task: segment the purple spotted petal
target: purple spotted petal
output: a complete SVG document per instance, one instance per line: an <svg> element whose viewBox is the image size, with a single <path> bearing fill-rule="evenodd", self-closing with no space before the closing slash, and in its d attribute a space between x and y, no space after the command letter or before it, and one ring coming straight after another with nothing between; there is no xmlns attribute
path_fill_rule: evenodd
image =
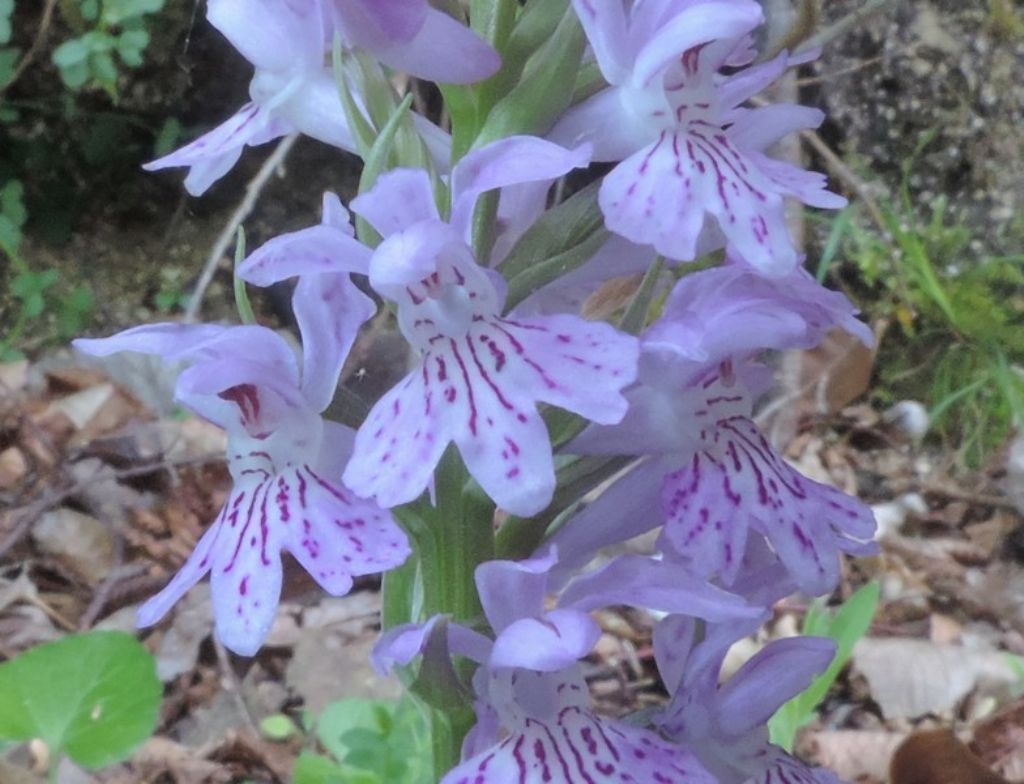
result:
<svg viewBox="0 0 1024 784"><path fill-rule="evenodd" d="M646 119L633 112L626 102L628 94L623 90L613 88L603 90L568 109L558 121L547 136L553 141L566 147L586 142L593 146L593 161L621 161L637 150L653 142L658 137L658 129L652 127ZM608 117L616 117L615 122L608 122Z"/></svg>
<svg viewBox="0 0 1024 784"><path fill-rule="evenodd" d="M302 337L303 359L302 390L311 407L319 411L325 410L335 394L340 372L357 336L359 327L376 313L376 304L353 283L347 273L301 277L293 295L293 306Z"/></svg>
<svg viewBox="0 0 1024 784"><path fill-rule="evenodd" d="M423 0L329 0L326 4L335 17L338 25L345 32L348 43L372 50L410 41L424 24L429 4Z"/></svg>
<svg viewBox="0 0 1024 784"><path fill-rule="evenodd" d="M663 522L663 514L659 503L658 492L669 466L675 464L657 459L643 461L622 477L617 479L592 502L558 529L543 547L553 545L558 548L560 559L552 574L554 583L562 583L574 572L585 566L601 548L620 543L653 529Z"/></svg>
<svg viewBox="0 0 1024 784"><path fill-rule="evenodd" d="M717 784L693 756L681 747L667 742L652 733L624 723L602 718L577 706L569 706L560 711L549 723L529 719L523 728L511 734L497 745L460 764L442 778L441 784L508 784L512 782L547 782L551 784L641 784Z"/></svg>
<svg viewBox="0 0 1024 784"><path fill-rule="evenodd" d="M300 275L343 272L368 274L371 251L355 239L348 213L335 194L328 192L323 197L322 221L318 225L277 236L253 251L238 267L237 274L245 280L257 286L268 286L281 280Z"/></svg>
<svg viewBox="0 0 1024 784"><path fill-rule="evenodd" d="M274 519L273 490L271 481L248 482L236 488L226 507L227 512L221 523L222 531L212 555L211 576L211 592L217 637L227 648L240 655L251 656L256 653L269 632L275 616L282 583L282 569L280 554L283 532Z"/></svg>
<svg viewBox="0 0 1024 784"><path fill-rule="evenodd" d="M555 609L539 617L521 618L507 626L496 638L488 666L495 667L516 667L541 672L556 672L573 665L592 650L601 634L600 628L588 613L570 609Z"/></svg>
<svg viewBox="0 0 1024 784"><path fill-rule="evenodd" d="M437 220L439 217L429 176L423 169L397 169L381 175L372 189L361 194L350 202L351 209L369 222L378 233L385 237L408 228L419 221L428 220Z"/></svg>
<svg viewBox="0 0 1024 784"><path fill-rule="evenodd" d="M391 67L430 81L455 84L476 82L488 78L500 68L501 60L497 53L471 30L445 13L428 6L423 25L410 41L379 48L372 51L376 57Z"/></svg>
<svg viewBox="0 0 1024 784"><path fill-rule="evenodd" d="M360 498L337 483L328 480L308 466L303 466L277 476L274 483L273 498L281 525L287 532L283 543L308 573L332 596L345 595L352 588L352 577L385 571L403 563L410 552L408 540L389 513L370 502Z"/></svg>
<svg viewBox="0 0 1024 784"><path fill-rule="evenodd" d="M588 610L615 604L624 604L667 612L682 613L715 622L760 616L761 608L748 606L741 598L694 577L687 569L676 563L641 556L625 555L615 558L605 566L572 581L559 598L560 607Z"/></svg>
<svg viewBox="0 0 1024 784"><path fill-rule="evenodd" d="M536 557L520 561L491 560L478 566L475 572L475 580L483 609L492 629L498 634L516 620L525 616L538 616L543 612L544 599L548 591L548 573L558 560L554 548L548 548L544 553Z"/></svg>
<svg viewBox="0 0 1024 784"><path fill-rule="evenodd" d="M751 0L709 0L705 2L688 4L653 33L638 51L633 65L632 76L634 83L646 86L655 77L660 75L683 54L711 41L737 38L751 31L763 21L763 13L759 5Z"/></svg>
<svg viewBox="0 0 1024 784"><path fill-rule="evenodd" d="M529 182L551 182L575 168L586 166L590 159L590 150L586 146L570 150L556 144L533 136L512 136L497 141L469 153L458 162L451 173L452 209L451 225L468 240L474 207L480 194L492 190Z"/></svg>
<svg viewBox="0 0 1024 784"><path fill-rule="evenodd" d="M257 146L290 132L292 128L287 122L254 103L248 103L233 116L213 130L178 150L144 165L144 169L151 171L172 167L188 166L190 171L185 180L186 189L192 196L199 196L232 168L239 158L245 146Z"/></svg>
<svg viewBox="0 0 1024 784"><path fill-rule="evenodd" d="M513 383L521 385L541 401L575 412L596 423L613 424L621 420L629 405L620 391L635 380L639 346L635 339L601 322L589 322L568 314L531 318L497 320L489 335L477 335L478 342L484 344L493 361L494 373L502 373L503 359L508 359Z"/></svg>
<svg viewBox="0 0 1024 784"><path fill-rule="evenodd" d="M622 0L573 0L573 6L586 34L605 80L611 84L618 84L627 77L633 56L629 46L627 20Z"/></svg>
<svg viewBox="0 0 1024 784"><path fill-rule="evenodd" d="M553 403L600 421L614 421L624 413L626 403L618 391L631 380L632 340L603 325L558 316L556 321L478 321L460 338L441 335L424 356L423 365L377 403L356 438L356 457L346 470L345 481L363 495L374 495L383 506L411 501L425 489L434 465L448 442L455 441L471 474L502 508L525 517L537 513L549 503L556 483L546 427L535 409L535 400Z"/></svg>
<svg viewBox="0 0 1024 784"><path fill-rule="evenodd" d="M719 574L727 584L736 577L747 533L751 528L765 535L805 592L817 595L832 589L838 576L838 551L861 548L861 542L871 538L875 526L872 512L859 502L835 489L803 477L776 453L753 423L741 416L721 421L688 465L666 477L662 496L667 521L662 537L678 553L689 558L697 574Z"/></svg>
<svg viewBox="0 0 1024 784"><path fill-rule="evenodd" d="M808 687L815 676L825 671L831 663L836 651L836 643L828 638L814 637L796 637L771 642L743 665L719 690L716 713L718 725L725 734L738 736L753 731L766 724L782 705Z"/></svg>
<svg viewBox="0 0 1024 784"><path fill-rule="evenodd" d="M820 343L832 328L842 328L869 346L874 342L871 329L856 318L857 310L843 294L826 289L802 268L780 278L767 279L740 262L685 276L673 289L665 303L662 317L644 334L644 347L646 351L668 350L687 360L713 364L734 356L747 356L766 349L812 348Z"/></svg>
<svg viewBox="0 0 1024 784"><path fill-rule="evenodd" d="M438 624L445 620L443 616L433 616L423 624L409 623L400 625L392 628L383 633L374 647L371 657L371 661L375 669L383 675L390 675L396 667L408 665L425 650L428 641ZM455 623L445 622L449 649L452 654L466 657L478 663L487 662L493 642L476 631Z"/></svg>
<svg viewBox="0 0 1024 784"><path fill-rule="evenodd" d="M686 132L663 132L657 142L631 156L606 176L598 196L608 228L634 242L651 242L657 251L670 258L685 262L694 259L706 212L714 216L733 249L761 272L777 276L791 272L799 261L786 227L782 198L777 185L719 131L705 129Z"/></svg>
<svg viewBox="0 0 1024 784"><path fill-rule="evenodd" d="M325 39L322 22L322 13L316 3L281 0L210 0L208 7L208 19L248 61L258 68L274 71L287 71L296 67L296 63L321 64Z"/></svg>
<svg viewBox="0 0 1024 784"><path fill-rule="evenodd" d="M228 509L227 504L221 511L215 523L203 534L192 553L181 568L161 591L152 597L139 607L137 614L137 626L142 627L150 626L160 621L177 601L209 572L212 561L211 554L218 538L222 522Z"/></svg>

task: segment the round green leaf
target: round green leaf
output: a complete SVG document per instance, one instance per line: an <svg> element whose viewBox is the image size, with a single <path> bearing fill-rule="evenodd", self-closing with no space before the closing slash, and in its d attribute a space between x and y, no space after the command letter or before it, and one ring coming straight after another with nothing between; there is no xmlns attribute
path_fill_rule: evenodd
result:
<svg viewBox="0 0 1024 784"><path fill-rule="evenodd" d="M66 41L55 49L52 55L52 59L55 65L62 70L82 63L87 59L91 50L89 42L82 38L77 38Z"/></svg>
<svg viewBox="0 0 1024 784"><path fill-rule="evenodd" d="M40 737L54 754L65 754L82 767L95 768L124 759L151 734L156 724L162 693L152 656L132 635L105 631L71 636L27 651L0 666L0 738L21 741Z"/></svg>

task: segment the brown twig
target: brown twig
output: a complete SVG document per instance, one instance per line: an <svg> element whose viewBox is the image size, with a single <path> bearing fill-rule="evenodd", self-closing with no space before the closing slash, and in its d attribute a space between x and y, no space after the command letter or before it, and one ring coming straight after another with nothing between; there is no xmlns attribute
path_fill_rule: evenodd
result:
<svg viewBox="0 0 1024 784"><path fill-rule="evenodd" d="M51 24L54 10L58 0L46 0L36 33L32 43L19 62L9 80L0 87L0 97L4 94L23 74L44 44Z"/></svg>
<svg viewBox="0 0 1024 784"><path fill-rule="evenodd" d="M231 663L226 650L223 645L214 634L213 641L218 661L225 683L222 684L227 692L229 692L240 714L252 728L259 728L244 698L241 682Z"/></svg>
<svg viewBox="0 0 1024 784"><path fill-rule="evenodd" d="M272 176L283 164L288 154L298 137L298 133L292 133L281 139L274 151L265 161L253 179L248 183L244 196L215 242L203 268L184 315L184 321L189 324L196 320L206 291L212 281L218 266L235 240L238 229L253 210L265 186Z"/></svg>
<svg viewBox="0 0 1024 784"><path fill-rule="evenodd" d="M847 166L840 158L821 138L814 130L805 130L800 132L801 138L806 142L821 156L830 172L845 183L848 188L855 193L864 204L874 222L886 237L889 233L884 216L868 185Z"/></svg>
<svg viewBox="0 0 1024 784"><path fill-rule="evenodd" d="M859 24L874 13L886 10L886 6L895 6L898 0L866 0L862 6L809 38L797 49L797 54L805 53L821 47L844 34Z"/></svg>

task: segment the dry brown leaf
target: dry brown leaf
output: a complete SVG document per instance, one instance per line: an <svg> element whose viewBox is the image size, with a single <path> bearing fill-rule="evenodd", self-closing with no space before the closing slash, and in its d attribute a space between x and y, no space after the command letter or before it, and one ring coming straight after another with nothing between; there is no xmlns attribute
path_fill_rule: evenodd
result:
<svg viewBox="0 0 1024 784"><path fill-rule="evenodd" d="M27 385L29 364L27 360L19 360L14 362L0 363L0 396L9 394L20 391Z"/></svg>
<svg viewBox="0 0 1024 784"><path fill-rule="evenodd" d="M963 634L963 626L952 617L939 613L932 613L929 619L929 638L933 643L942 644L951 644L960 642Z"/></svg>
<svg viewBox="0 0 1024 784"><path fill-rule="evenodd" d="M21 449L14 445L0 452L0 489L5 490L13 489L21 483L28 471L28 464Z"/></svg>
<svg viewBox="0 0 1024 784"><path fill-rule="evenodd" d="M1019 699L974 726L972 747L981 759L1002 775L1012 780L1024 780L1024 699Z"/></svg>
<svg viewBox="0 0 1024 784"><path fill-rule="evenodd" d="M887 719L916 718L929 714L948 715L954 711L964 697L976 690L988 693L1003 693L1019 680L1002 652L991 650L979 650L953 645L939 645L926 640L907 638L865 638L856 645L853 655L853 666L868 682L871 696Z"/></svg>
<svg viewBox="0 0 1024 784"><path fill-rule="evenodd" d="M100 583L110 572L114 565L114 539L110 528L92 516L63 507L44 514L32 529L32 539L42 552L55 558L80 578L94 586Z"/></svg>
<svg viewBox="0 0 1024 784"><path fill-rule="evenodd" d="M142 781L154 781L168 775L177 784L225 784L232 779L231 773L220 764L200 758L191 750L165 737L156 736L145 742L134 755L132 761L135 772L131 779L124 779L124 783Z"/></svg>
<svg viewBox="0 0 1024 784"><path fill-rule="evenodd" d="M948 729L914 732L903 742L893 755L890 771L890 784L1009 784L993 772L963 743Z"/></svg>

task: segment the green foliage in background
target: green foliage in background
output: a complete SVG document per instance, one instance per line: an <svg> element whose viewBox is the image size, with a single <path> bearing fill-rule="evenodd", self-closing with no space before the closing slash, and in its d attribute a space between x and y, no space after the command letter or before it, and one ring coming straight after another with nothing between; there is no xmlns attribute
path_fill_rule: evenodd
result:
<svg viewBox="0 0 1024 784"><path fill-rule="evenodd" d="M85 768L98 768L124 759L154 731L162 696L162 686L157 677L153 656L132 636L121 632L102 631L70 636L29 650L0 666L0 740L23 741L38 738L44 741L50 753L51 766L54 771L64 755Z"/></svg>
<svg viewBox="0 0 1024 784"><path fill-rule="evenodd" d="M295 784L429 784L432 772L430 743L426 735L426 725L419 709L408 699L399 703L377 700L351 698L330 704L311 727L310 740L316 739L329 756L308 751L300 755L295 768L293 780ZM276 731L281 731L285 728L279 722Z"/></svg>
<svg viewBox="0 0 1024 784"><path fill-rule="evenodd" d="M0 187L0 253L8 259L10 278L8 282L10 317L4 320L5 328L0 334L0 362L19 359L22 355L18 347L26 333L32 330L38 339L41 335L62 340L78 335L94 309L92 293L85 286L63 287L58 286L59 274L56 269L34 270L20 256L21 230L28 216L23 203L23 187L19 180L10 180Z"/></svg>
<svg viewBox="0 0 1024 784"><path fill-rule="evenodd" d="M52 59L66 85L74 91L86 85L94 85L104 89L112 98L117 99L118 61L124 66L133 68L142 65L144 52L150 41L149 33L146 28L147 17L163 9L164 0L81 0L76 10L64 10L71 24L84 32L64 42L53 51ZM75 8L75 3L63 0L62 10Z"/></svg>
<svg viewBox="0 0 1024 784"><path fill-rule="evenodd" d="M908 186L916 154L904 165L902 184L896 197L878 203L884 230L866 226L856 206L847 208L834 219L817 269L820 281L839 258L854 265L864 292L858 297L871 320L887 324L876 362L878 380L872 392L884 405L903 399L921 400L929 410L932 431L950 448L957 451L967 466L978 466L1005 441L1012 429L1024 423L1024 255L1002 257L983 254L978 230L951 219L944 195L922 208ZM929 143L931 136L925 136L917 152Z"/></svg>
<svg viewBox="0 0 1024 784"><path fill-rule="evenodd" d="M853 647L867 632L877 609L880 590L878 582L865 584L834 612L827 611L823 598L813 602L808 610L802 629L803 635L829 637L837 643L837 652L828 669L814 680L807 689L780 707L769 723L770 741L791 752L798 729L813 720L818 707L852 654Z"/></svg>

